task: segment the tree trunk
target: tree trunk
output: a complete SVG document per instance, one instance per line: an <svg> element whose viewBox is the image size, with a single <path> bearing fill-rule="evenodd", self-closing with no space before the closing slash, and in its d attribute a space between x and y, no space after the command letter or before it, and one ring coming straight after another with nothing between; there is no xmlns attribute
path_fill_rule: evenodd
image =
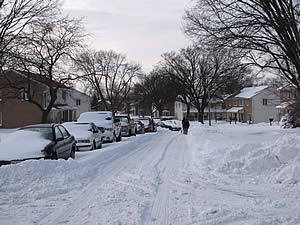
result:
<svg viewBox="0 0 300 225"><path fill-rule="evenodd" d="M42 118L41 123L43 124L48 123L48 118L50 111L51 110L43 110L42 113Z"/></svg>
<svg viewBox="0 0 300 225"><path fill-rule="evenodd" d="M198 115L198 122L202 123L203 125L204 123L203 115L203 111L201 107L201 106L199 106L197 107Z"/></svg>
<svg viewBox="0 0 300 225"><path fill-rule="evenodd" d="M189 121L190 119L190 110L191 106L188 102L187 107L187 116L186 116Z"/></svg>

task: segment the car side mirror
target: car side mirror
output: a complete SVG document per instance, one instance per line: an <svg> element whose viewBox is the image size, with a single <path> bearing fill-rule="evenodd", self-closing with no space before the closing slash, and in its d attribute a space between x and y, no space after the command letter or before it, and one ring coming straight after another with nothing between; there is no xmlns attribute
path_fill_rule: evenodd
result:
<svg viewBox="0 0 300 225"><path fill-rule="evenodd" d="M64 138L62 137L58 138L55 140L58 142L64 140Z"/></svg>

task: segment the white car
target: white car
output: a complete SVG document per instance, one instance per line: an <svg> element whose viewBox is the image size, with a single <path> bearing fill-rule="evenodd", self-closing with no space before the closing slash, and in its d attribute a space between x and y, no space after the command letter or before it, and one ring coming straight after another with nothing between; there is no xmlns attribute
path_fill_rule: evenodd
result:
<svg viewBox="0 0 300 225"><path fill-rule="evenodd" d="M165 128L167 128L172 131L179 131L181 130L181 126L179 124L181 123L178 121L171 120L167 120L165 121L161 121L161 126Z"/></svg>
<svg viewBox="0 0 300 225"><path fill-rule="evenodd" d="M77 149L80 150L93 150L97 149L102 148L102 132L98 129L94 123L90 122L68 122L61 124L75 137Z"/></svg>
<svg viewBox="0 0 300 225"><path fill-rule="evenodd" d="M93 112L87 112L81 113L78 119L78 122L93 122L97 127L103 134L103 141L111 142L118 141L116 142L121 141L122 137L121 136L121 124L119 119L115 119L113 116L112 112L106 111L97 111Z"/></svg>

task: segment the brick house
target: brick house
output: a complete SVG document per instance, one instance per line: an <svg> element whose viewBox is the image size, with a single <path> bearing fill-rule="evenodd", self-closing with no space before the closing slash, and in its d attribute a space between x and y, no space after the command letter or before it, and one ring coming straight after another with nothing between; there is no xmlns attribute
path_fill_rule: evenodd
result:
<svg viewBox="0 0 300 225"><path fill-rule="evenodd" d="M297 98L300 98L300 94L294 86L290 85L287 85L285 86L277 89L280 93L280 104L276 106L277 110L278 110L279 118L280 118L286 114L291 108L292 104L294 104Z"/></svg>
<svg viewBox="0 0 300 225"><path fill-rule="evenodd" d="M16 71L7 71L6 74L13 83L16 88L8 88L5 84L5 80L0 80L0 127L5 128L15 128L27 125L41 123L42 113L40 108L34 104L27 101L28 99L28 92L26 82L27 77L24 73ZM48 122L54 122L58 123L76 120L80 113L86 111L90 111L90 97L72 88L63 88L58 91L58 97L48 117ZM44 107L48 104L50 98L48 87L41 82L32 75L30 79L32 79L30 83L30 92L34 100Z"/></svg>
<svg viewBox="0 0 300 225"><path fill-rule="evenodd" d="M278 113L276 106L280 103L279 93L274 88L266 86L258 86L256 87L249 87L241 89L240 91L232 95L225 100L226 116L226 120L229 121L233 120L234 121L254 123L269 122L269 119L279 120Z"/></svg>

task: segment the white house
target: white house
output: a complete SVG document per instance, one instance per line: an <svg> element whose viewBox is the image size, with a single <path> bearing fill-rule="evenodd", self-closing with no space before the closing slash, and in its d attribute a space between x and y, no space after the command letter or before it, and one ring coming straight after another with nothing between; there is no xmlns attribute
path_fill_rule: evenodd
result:
<svg viewBox="0 0 300 225"><path fill-rule="evenodd" d="M56 122L60 122L58 123L64 122L77 120L77 119L81 113L91 111L91 97L73 88L69 88L67 89L60 89L58 92L58 96L54 106L51 111L51 112L49 116L49 121ZM48 92L44 92L44 101L46 105L48 100Z"/></svg>
<svg viewBox="0 0 300 225"><path fill-rule="evenodd" d="M214 120L216 119L221 120L225 120L226 118L226 111L223 99L216 98L212 98L210 101L210 110L209 110L207 106L204 110L204 119L209 119L208 115L210 111L210 117L210 118ZM182 120L183 118L187 116L187 105L179 101L175 101L175 116L178 120ZM198 111L195 107L191 106L190 111L189 119L193 121L198 119Z"/></svg>

